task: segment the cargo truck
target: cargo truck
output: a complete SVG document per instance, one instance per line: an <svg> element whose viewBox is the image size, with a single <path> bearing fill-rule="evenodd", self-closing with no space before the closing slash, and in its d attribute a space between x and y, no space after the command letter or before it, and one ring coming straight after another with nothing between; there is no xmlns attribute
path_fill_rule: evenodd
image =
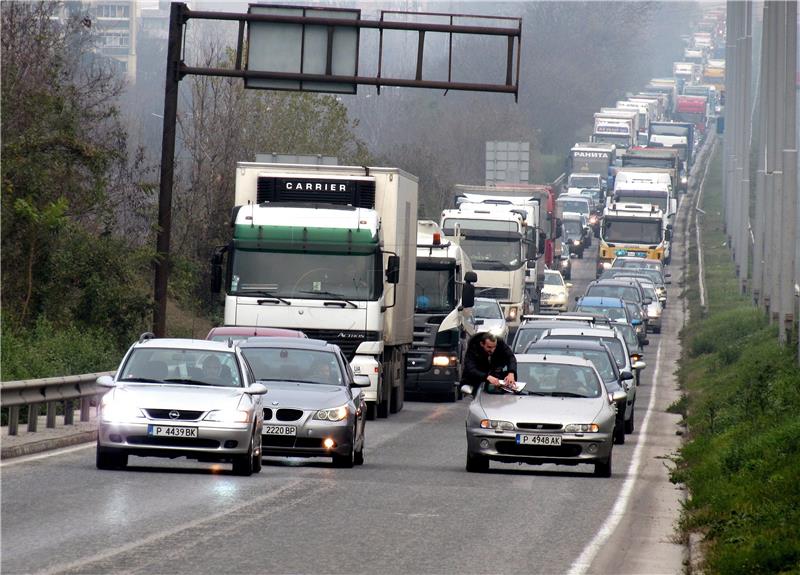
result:
<svg viewBox="0 0 800 575"><path fill-rule="evenodd" d="M626 203L612 203L606 209L601 230L598 263L596 274L598 278L604 271L610 268L614 258L625 256L659 260L668 265L671 259L672 226L665 211L652 204Z"/></svg>
<svg viewBox="0 0 800 575"><path fill-rule="evenodd" d="M414 325L412 349L407 353L405 384L406 393L443 396L453 401L459 394L458 389L468 337L474 333L474 324L470 316L474 301L474 286L477 276L466 253L457 242L457 238L446 238L437 222L430 220L419 220L417 230Z"/></svg>
<svg viewBox="0 0 800 575"><path fill-rule="evenodd" d="M674 147L653 147L628 150L623 154L621 160L623 168L634 167L668 169L671 178L673 189L678 192L687 190L688 181L679 148Z"/></svg>
<svg viewBox="0 0 800 575"><path fill-rule="evenodd" d="M224 284L225 297L224 324L230 326L265 326L300 330L312 337L340 345L355 373L369 376L372 385L363 391L368 407L368 418L384 417L403 408L406 354L412 343L413 327L418 188L417 178L396 168L237 162L236 170L235 199L232 215L233 241L217 250L212 261L212 290L219 292Z"/></svg>
<svg viewBox="0 0 800 575"><path fill-rule="evenodd" d="M689 137L694 138L694 135L701 137L705 134L708 120L708 102L707 97L698 95L684 95L677 96L676 108L672 118L677 122L693 124L694 127L693 132ZM691 156L689 159L689 166L691 166Z"/></svg>

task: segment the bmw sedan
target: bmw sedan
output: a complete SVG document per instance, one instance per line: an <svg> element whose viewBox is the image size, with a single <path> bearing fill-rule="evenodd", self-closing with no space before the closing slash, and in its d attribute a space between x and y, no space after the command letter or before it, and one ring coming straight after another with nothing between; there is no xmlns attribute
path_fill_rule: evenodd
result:
<svg viewBox="0 0 800 575"><path fill-rule="evenodd" d="M582 358L553 355L526 354L517 356L518 372L516 390L511 390L485 382L476 391L466 419L467 451L466 469L470 472L488 471L491 460L508 463L515 462L537 465L547 463L566 465L593 464L595 476L610 477L612 470L612 439L616 414L614 403L625 396L622 390L609 393L592 362Z"/></svg>
<svg viewBox="0 0 800 575"><path fill-rule="evenodd" d="M349 468L364 463L366 405L361 389L370 385L368 375L354 375L339 347L320 340L296 338L255 337L239 344L242 353L258 382L265 385L269 394L263 409L264 424L261 437L264 455L300 457L330 457L335 467Z"/></svg>
<svg viewBox="0 0 800 575"><path fill-rule="evenodd" d="M176 339L157 339L145 333L128 351L114 377L102 375L97 381L99 386L111 388L103 397L100 405L96 465L100 469L119 469L127 467L129 455L171 458L184 457L201 461L232 462L234 474L248 476L261 470L262 397L267 391L264 385L255 382L238 349L225 343L202 340Z"/></svg>

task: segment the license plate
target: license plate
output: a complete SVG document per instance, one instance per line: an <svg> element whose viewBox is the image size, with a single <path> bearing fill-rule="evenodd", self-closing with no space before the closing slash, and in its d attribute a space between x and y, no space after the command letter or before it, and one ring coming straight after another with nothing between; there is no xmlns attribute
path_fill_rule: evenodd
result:
<svg viewBox="0 0 800 575"><path fill-rule="evenodd" d="M148 425L148 435L153 436L181 437L184 438L198 438L198 427L192 427L168 426L160 425Z"/></svg>
<svg viewBox="0 0 800 575"><path fill-rule="evenodd" d="M270 425L265 425L262 431L262 435L271 435L292 436L296 435L296 426Z"/></svg>
<svg viewBox="0 0 800 575"><path fill-rule="evenodd" d="M562 437L558 435L521 434L517 434L516 439L516 443L522 445L560 446L561 444Z"/></svg>

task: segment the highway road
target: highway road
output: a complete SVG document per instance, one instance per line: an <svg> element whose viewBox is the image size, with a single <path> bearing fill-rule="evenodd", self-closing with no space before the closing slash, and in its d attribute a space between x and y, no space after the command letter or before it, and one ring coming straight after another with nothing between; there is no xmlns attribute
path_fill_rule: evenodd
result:
<svg viewBox="0 0 800 575"><path fill-rule="evenodd" d="M623 446L615 446L613 477L606 479L592 477L592 466L564 467L493 463L489 474L468 474L465 470L465 417L468 399L455 403L407 402L402 412L388 419L368 422L365 466L347 470L330 468L326 460L270 459L260 474L247 478L232 476L229 466L132 457L127 471L97 471L93 444L2 464L2 573L468 573L680 573L682 547L669 540L682 493L668 483L664 457L677 448L676 417L664 411L677 396L672 376L678 355L677 332L684 321L676 283L683 253L677 253L672 264L673 282L662 335L652 335L646 353L647 367L638 393L635 431ZM595 258L574 261L572 295L579 295L594 276Z"/></svg>

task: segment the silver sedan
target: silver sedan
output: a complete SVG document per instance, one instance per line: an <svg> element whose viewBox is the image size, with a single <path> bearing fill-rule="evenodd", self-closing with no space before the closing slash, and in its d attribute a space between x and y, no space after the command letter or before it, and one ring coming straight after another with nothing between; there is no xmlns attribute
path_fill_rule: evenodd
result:
<svg viewBox="0 0 800 575"><path fill-rule="evenodd" d="M263 453L267 455L302 457L331 457L334 466L347 468L364 463L366 404L360 388L369 386L369 377L362 375L355 376L339 347L320 340L293 338L256 338L241 343L240 347L257 380L268 388L269 394L264 406L264 425L262 433Z"/></svg>
<svg viewBox="0 0 800 575"><path fill-rule="evenodd" d="M172 458L185 457L198 460L232 462L234 474L248 476L261 470L262 395L267 391L264 385L255 383L238 349L219 342L182 339L156 339L147 334L129 349L114 377L102 376L96 382L101 386L111 388L100 403L96 464L99 469L119 469L127 467L129 455Z"/></svg>
<svg viewBox="0 0 800 575"><path fill-rule="evenodd" d="M488 471L490 460L534 464L552 463L565 465L594 464L594 475L609 478L612 467L612 439L616 413L614 403L624 398L624 391L608 392L598 372L590 361L576 357L526 354L517 356L519 388L524 384L520 391L511 391L486 383L480 385L470 406L466 421L467 451L466 469L470 472Z"/></svg>

